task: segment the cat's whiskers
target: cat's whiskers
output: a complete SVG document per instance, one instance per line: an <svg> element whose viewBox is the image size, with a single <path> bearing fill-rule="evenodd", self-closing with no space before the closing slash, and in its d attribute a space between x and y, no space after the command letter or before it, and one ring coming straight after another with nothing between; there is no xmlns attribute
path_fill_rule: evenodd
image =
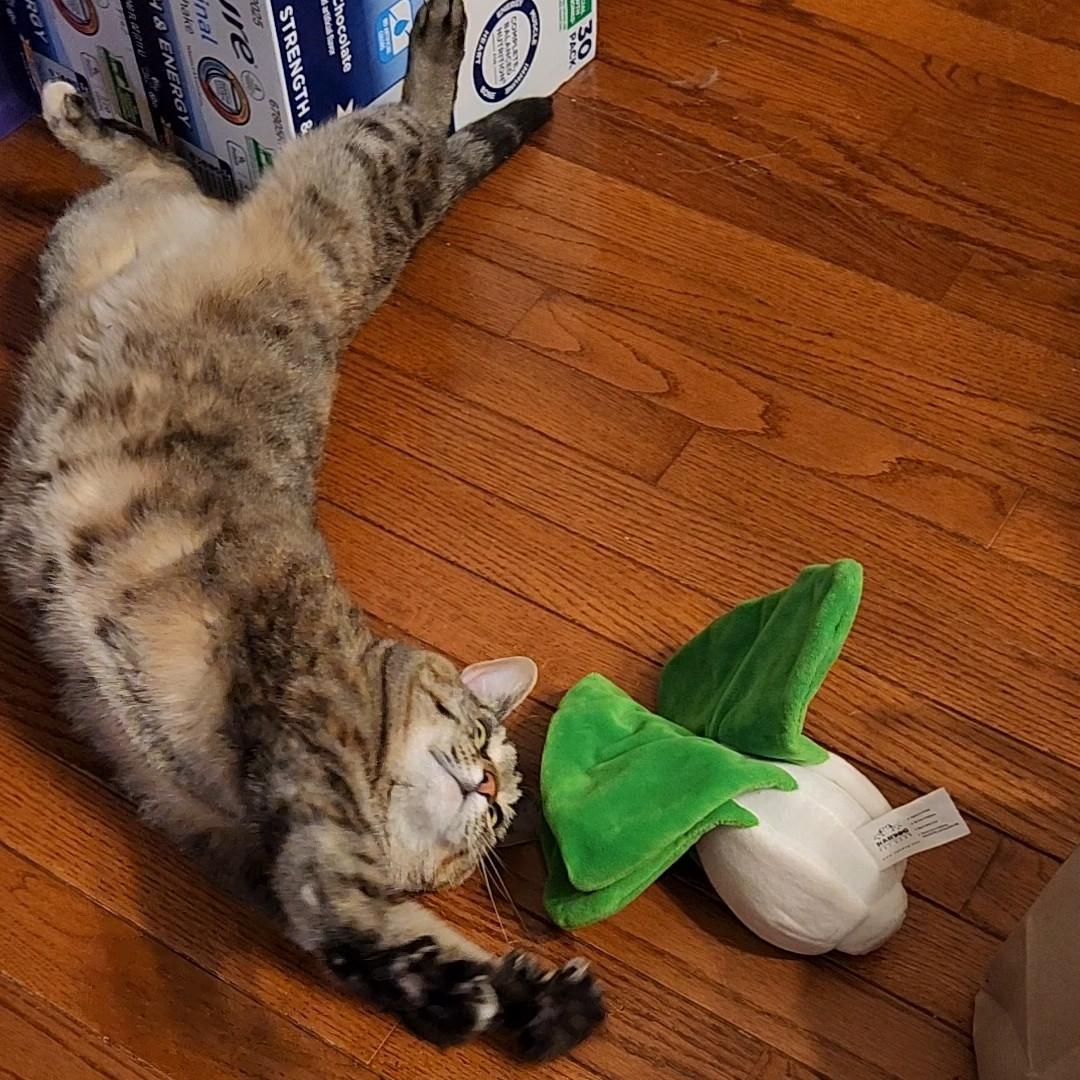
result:
<svg viewBox="0 0 1080 1080"><path fill-rule="evenodd" d="M501 892L511 907L522 933L525 934L527 929L522 915L499 869L491 862L487 867ZM505 870L505 864L493 849L489 854L499 860Z"/></svg>
<svg viewBox="0 0 1080 1080"><path fill-rule="evenodd" d="M509 945L510 941L493 895L488 874L488 868L482 856L479 865L486 889L497 921L501 932L507 945Z"/></svg>

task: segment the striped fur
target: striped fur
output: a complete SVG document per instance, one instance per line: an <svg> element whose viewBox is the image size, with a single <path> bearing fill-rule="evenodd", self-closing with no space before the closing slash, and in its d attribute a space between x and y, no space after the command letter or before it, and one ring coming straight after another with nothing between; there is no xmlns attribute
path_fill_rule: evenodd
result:
<svg viewBox="0 0 1080 1080"><path fill-rule="evenodd" d="M43 335L26 365L21 411L0 503L2 558L14 593L28 608L43 651L62 677L66 703L77 724L109 758L146 815L233 884L252 889L277 912L300 945L323 957L344 984L368 995L428 1040L449 1044L493 1028L509 1029L527 1056L549 1057L579 1042L602 1016L598 992L580 964L546 975L522 957L493 958L436 920L406 894L460 882L505 831L519 793L515 757L502 723L536 680L532 661L511 658L458 671L445 658L374 637L338 580L315 520L315 484L341 347L388 293L415 244L462 194L511 153L550 113L550 101L524 101L447 138L465 30L461 0L433 0L417 15L403 103L341 117L290 143L260 187L236 206L203 197L182 165L128 134L101 125L67 83L46 85L42 111L56 138L112 179L76 202L55 227L42 260Z"/></svg>

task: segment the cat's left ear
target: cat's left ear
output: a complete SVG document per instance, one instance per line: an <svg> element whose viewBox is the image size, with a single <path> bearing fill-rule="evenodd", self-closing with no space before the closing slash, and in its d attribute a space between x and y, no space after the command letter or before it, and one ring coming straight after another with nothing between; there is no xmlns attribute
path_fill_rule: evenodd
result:
<svg viewBox="0 0 1080 1080"><path fill-rule="evenodd" d="M518 656L487 661L470 665L461 672L461 681L481 702L493 709L501 721L525 700L534 687L538 678L538 668L530 658Z"/></svg>

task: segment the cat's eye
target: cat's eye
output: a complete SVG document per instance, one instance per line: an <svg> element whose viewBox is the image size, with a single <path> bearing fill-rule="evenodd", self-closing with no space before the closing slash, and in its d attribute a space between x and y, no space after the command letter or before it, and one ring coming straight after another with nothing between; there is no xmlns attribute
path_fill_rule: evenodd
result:
<svg viewBox="0 0 1080 1080"><path fill-rule="evenodd" d="M496 802L491 802L488 809L488 816L491 824L494 829L498 829L503 820L503 812Z"/></svg>
<svg viewBox="0 0 1080 1080"><path fill-rule="evenodd" d="M474 740L478 748L481 749L485 746L489 738L487 730L481 722L476 721L473 734Z"/></svg>

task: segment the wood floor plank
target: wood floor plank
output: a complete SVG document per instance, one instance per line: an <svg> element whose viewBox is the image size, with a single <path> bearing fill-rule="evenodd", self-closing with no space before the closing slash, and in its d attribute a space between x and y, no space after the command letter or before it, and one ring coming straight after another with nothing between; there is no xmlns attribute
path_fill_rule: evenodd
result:
<svg viewBox="0 0 1080 1080"><path fill-rule="evenodd" d="M0 972L88 1028L166 1074L191 1080L239 1080L251 1077L364 1077L365 1066L285 1020L268 1024L265 1009L244 996L7 849L0 846L0 893L4 898L0 932ZM161 900L149 891L138 899L154 908Z"/></svg>
<svg viewBox="0 0 1080 1080"><path fill-rule="evenodd" d="M605 34L606 65L582 81L581 96L642 127L668 135L677 133L719 155L718 163L745 159L745 172L774 176L749 189L766 197L781 180L807 186L821 197L839 195L867 208L858 215L874 229L891 233L905 218L941 232L939 240L958 237L1040 259L1069 254L1076 228L1058 214L1055 218L1064 233L1048 229L1035 201L1014 200L1008 213L994 212L994 200L1024 194L1025 185L994 191L989 204L961 186L935 183L900 157L881 152L881 145L914 113L947 121L957 111L977 114L979 130L1002 158L1023 165L1022 146L1040 131L1052 126L1065 130L1078 105L996 78L952 53L890 40L892 22L855 13L851 20L806 17L799 5L674 0L664 10L641 4ZM620 166L607 155L600 168L617 172ZM1030 180L1037 196L1046 185L1036 176ZM610 67L631 69L629 73L608 76ZM951 161L951 151L942 144L943 164ZM1067 206L1076 198L1073 191L1062 194ZM673 101L672 83L683 97ZM1061 49L1075 68L1075 55ZM907 8L924 2L907 0ZM755 230L772 234L776 227ZM858 244L858 232L847 243Z"/></svg>
<svg viewBox="0 0 1080 1080"><path fill-rule="evenodd" d="M140 1061L128 1052L73 1021L41 998L33 997L8 978L0 977L0 1075L7 1080L164 1080L164 1074Z"/></svg>
<svg viewBox="0 0 1080 1080"><path fill-rule="evenodd" d="M948 112L920 108L907 118L881 149L881 157L917 185L954 204L966 203L971 215L1008 223L1017 231L1075 254L1080 237L1080 149L1073 147L1070 133L1076 129L1078 106L1052 99L1028 98L1018 92L1016 100L1005 99L992 105L985 100L959 99ZM1031 169L1033 159L1041 162L1038 170Z"/></svg>
<svg viewBox="0 0 1080 1080"><path fill-rule="evenodd" d="M682 343L616 311L561 293L540 299L513 329L513 339L607 382L652 400L705 426L734 435L743 442L973 540L989 545L1023 492L1019 484L806 393L770 379L704 349Z"/></svg>
<svg viewBox="0 0 1080 1080"><path fill-rule="evenodd" d="M39 323L37 308L37 276L14 269L0 268L0 285L4 289L0 309L4 317L0 321L0 344L11 353L10 362L14 361L28 352L38 331Z"/></svg>
<svg viewBox="0 0 1080 1080"><path fill-rule="evenodd" d="M0 232L5 242L0 243L0 267L32 270L51 226L78 192L100 183L101 175L74 156L63 151L47 132L39 119L25 125L0 142Z"/></svg>
<svg viewBox="0 0 1080 1080"><path fill-rule="evenodd" d="M1006 836L1001 842L984 876L963 910L964 917L983 927L987 932L1001 938L1009 936L1060 866L1058 861L1025 846Z"/></svg>
<svg viewBox="0 0 1080 1080"><path fill-rule="evenodd" d="M1033 5L1025 0L933 0L936 4L1051 43L1080 49L1080 11L1068 0L1048 0Z"/></svg>
<svg viewBox="0 0 1080 1080"><path fill-rule="evenodd" d="M732 357L740 364L1017 480L1056 494L1075 485L1075 458L1080 455L1080 402L1072 395L1073 359L672 204L636 187L620 184L528 147L445 223L446 238L467 250L526 273L558 289L619 310L680 340ZM1011 377L1022 366L1030 376L1022 381ZM618 215L612 211L612 188L618 191ZM978 366L965 362L973 354L987 359Z"/></svg>
<svg viewBox="0 0 1080 1080"><path fill-rule="evenodd" d="M1001 252L990 253L977 251L949 288L942 300L943 305L1070 356L1080 355L1080 305L1076 302L1080 291L1080 260L1032 260Z"/></svg>
<svg viewBox="0 0 1080 1080"><path fill-rule="evenodd" d="M994 542L994 551L1025 565L1033 567L1060 581L1080 588L1080 505L1053 498L1030 488L1024 495ZM1080 499L1080 485L1076 495Z"/></svg>
<svg viewBox="0 0 1080 1080"><path fill-rule="evenodd" d="M396 287L396 294L408 296L426 305L441 306L440 300L447 292L452 293L458 303L467 306L472 315L471 322L482 329L497 335L506 335L547 290L545 286L523 275L496 265L487 260L459 251L448 252L448 245L437 238L422 245L407 266ZM452 255L452 265L448 265L446 254Z"/></svg>
<svg viewBox="0 0 1080 1080"><path fill-rule="evenodd" d="M1080 57L1075 49L1017 32L1009 26L990 22L963 11L940 6L935 0L895 0L887 10L877 5L867 5L855 0L794 0L792 6L797 10L894 41L898 41L923 52L939 55L1062 100L1080 104Z"/></svg>
<svg viewBox="0 0 1080 1080"><path fill-rule="evenodd" d="M559 102L568 123L553 125L539 141L548 151L592 169L646 187L680 203L926 298L939 299L946 284L945 305L1064 352L1076 352L1078 338L1073 299L1080 268L1074 248L1043 228L1022 230L1013 203L1025 211L1040 193L1043 209L1059 220L1075 202L1075 161L1062 161L1055 147L1061 139L1044 134L1048 147L1031 146L1034 131L1048 131L1056 104L1040 102L1038 122L1023 113L1014 86L989 87L986 79L962 82L957 72L927 82L912 99L912 107L961 127L983 133L962 156L951 133L939 133L945 161L966 171L950 183L917 181L904 171L912 164L900 153L899 164L884 152L864 160L836 151L841 136L827 127L816 97L812 123L792 120L766 89L762 105L740 101L742 68L723 64L727 56L767 44L755 37L730 41L716 53L724 75L705 92L674 85L660 73L603 62L570 100ZM985 158L1003 155L1009 182L996 175L990 198L974 195L986 181ZM1027 162L1050 157L1059 162L1056 174L1031 175ZM1077 109L1069 107L1064 122L1071 131ZM905 59L912 68L923 63L923 56ZM865 42L859 56L873 55ZM758 30L741 26L731 34ZM771 51L770 66L782 61Z"/></svg>
<svg viewBox="0 0 1080 1080"><path fill-rule="evenodd" d="M361 1002L350 1000L330 989L283 939L280 930L240 903L230 900L202 880L196 868L135 819L132 808L93 780L77 775L40 751L57 748L55 742L28 743L13 730L0 725L0 843L39 866L111 913L95 919L123 919L127 934L144 937L144 960L169 950L177 956L168 962L179 971L209 972L221 995L250 1001L251 1016L262 1015L269 1026L291 1029L293 1021L319 1037L304 1035L313 1044L324 1040L348 1052L350 1061L369 1059L392 1027L389 1019ZM37 726L24 726L22 731L36 736ZM51 821L48 831L40 827L45 819ZM160 1007L169 1009L167 993Z"/></svg>
<svg viewBox="0 0 1080 1080"><path fill-rule="evenodd" d="M748 126L768 116L799 123L804 131L822 130L869 148L886 139L913 108L925 77L905 61L912 51L884 40L872 40L867 47L846 28L823 26L767 4L701 0L674 0L666 11L649 5L630 5L616 24L605 28L600 60L657 75L677 88L697 92L702 98L721 97L730 102L728 113L746 117ZM608 77L603 65L584 74L566 96L590 96L594 81ZM645 121L656 118L636 96L631 102ZM806 94L812 71L813 100Z"/></svg>
<svg viewBox="0 0 1080 1080"><path fill-rule="evenodd" d="M586 454L643 479L657 479L698 428L692 421L611 385L589 378L520 346L451 319L429 307L405 297L390 299L355 339L364 350L426 384L439 387L477 405L518 420ZM435 350L415 347L420 342L438 342Z"/></svg>
<svg viewBox="0 0 1080 1080"><path fill-rule="evenodd" d="M746 1080L820 1080L821 1074L808 1068L775 1050L770 1049L757 1064Z"/></svg>
<svg viewBox="0 0 1080 1080"><path fill-rule="evenodd" d="M386 445L358 433L346 440L330 441L321 485L327 497L392 533L518 595L538 608L533 620L553 612L552 630L565 618L590 632L602 634L612 645L658 663L715 616L716 601L646 567L608 554L567 527L545 521ZM629 667L599 645L587 647L582 636L573 646L581 651L581 663L616 662L621 669ZM546 655L544 667L553 686L584 673ZM365 597L375 583L358 578L356 585ZM539 634L529 631L529 644L538 645ZM583 580L594 583L595 593L581 585ZM446 508L433 518L430 507ZM500 538L497 544L487 542L492 533ZM469 653L454 649L455 654L469 659Z"/></svg>
<svg viewBox="0 0 1080 1080"><path fill-rule="evenodd" d="M749 48L744 43L717 50L718 91L707 93L695 89L692 79L673 82L668 78L600 60L573 96L559 99L559 123L544 131L536 142L547 151L591 169L639 185L676 202L923 297L939 299L971 256L960 236L887 206L884 202L847 193L857 189L856 181L823 185L816 174L836 152L796 120L764 114L764 107L745 106L729 96L729 73L725 61L731 48Z"/></svg>
<svg viewBox="0 0 1080 1080"><path fill-rule="evenodd" d="M864 539L846 532L853 511L847 498L818 529L805 502L816 498L801 479L785 504L777 487L758 492L759 475L744 463L722 465L709 474L726 492L680 498L587 465L553 443L369 365L361 394L342 383L337 419L596 544L608 554L589 563L590 577L582 580L540 529L530 543L518 542L518 589L532 576L530 595L542 603L558 601L568 618L617 640L627 617L601 599L609 587L617 598L620 557L660 572L652 591L638 595L631 618L671 619L670 629L656 628L657 642L668 651L683 641L694 592L712 598L718 613L735 603L784 584L806 562L853 554L881 568L872 574L857 629L845 650L856 687L858 723L849 724L850 703L830 719L826 742L873 765L876 752L860 736L860 725L872 725L898 778L915 777L915 787L932 778L975 802L980 817L1040 844L1048 841L1044 818L1051 818L1053 853L1080 838L1080 811L1070 793L1077 766L1064 764L1071 741L1068 725L1054 725L1075 708L1063 672L1040 661L1052 634L1069 641L1069 604L1061 600L1061 626L1052 628L1053 591L1040 598L1011 581L1012 563L985 586L971 587L972 575L986 572L983 563L954 559L956 570L969 584L961 604L1000 603L1012 623L1032 613L1032 649L1010 653L1006 645L1018 627L1000 625L1004 614L991 616L988 648L999 671L976 666L961 680L955 667L948 667L949 688L926 675L946 662L932 651L943 647L952 664L973 665L970 655L960 656L945 631L936 639L928 623L937 623L937 615L916 616L918 598L908 586L929 570L908 562L911 543L924 550L938 577L922 591L938 601L956 587L941 532L894 544L880 565L885 508L870 511ZM601 660L597 648L576 644L560 656L544 634L531 639L549 667L549 701ZM1003 682L1012 670L1014 721L1031 737L1043 716L1052 754L1043 753L984 726L1003 723L1007 699L994 696L994 715L983 715L988 686ZM606 656L615 680L632 679L628 691L652 693L652 677L635 666L632 656L613 644ZM1011 782L1020 764L1040 774L1037 794L1003 802L994 781ZM928 699L897 690L901 679L930 696L964 696L973 703L975 720L937 708ZM526 645L530 618L507 614L496 623L516 649ZM430 607L425 598L395 614L379 612L395 624L415 626ZM353 583L365 598L377 584L373 561L368 581L360 574ZM432 520L426 527L433 544L450 532ZM773 513L786 522L774 538L765 525ZM440 640L452 650L453 633L472 632L454 623ZM664 581L672 578L684 585L667 602ZM1047 706L1032 719L1030 704L1046 693ZM864 657L889 676L887 683L859 662ZM1047 685L1031 685L1031 671L1044 669ZM909 744L897 737L895 724L910 728ZM918 523L898 516L894 523L905 531ZM401 570L383 566L388 581L399 580ZM549 583L561 580L570 584L552 596ZM463 558L468 549L455 540L454 557ZM970 756L967 770L954 767L959 758ZM913 620L910 639L901 629L908 618ZM331 459L327 476L343 475ZM329 457L351 455L330 445ZM409 520L406 506L395 512Z"/></svg>

